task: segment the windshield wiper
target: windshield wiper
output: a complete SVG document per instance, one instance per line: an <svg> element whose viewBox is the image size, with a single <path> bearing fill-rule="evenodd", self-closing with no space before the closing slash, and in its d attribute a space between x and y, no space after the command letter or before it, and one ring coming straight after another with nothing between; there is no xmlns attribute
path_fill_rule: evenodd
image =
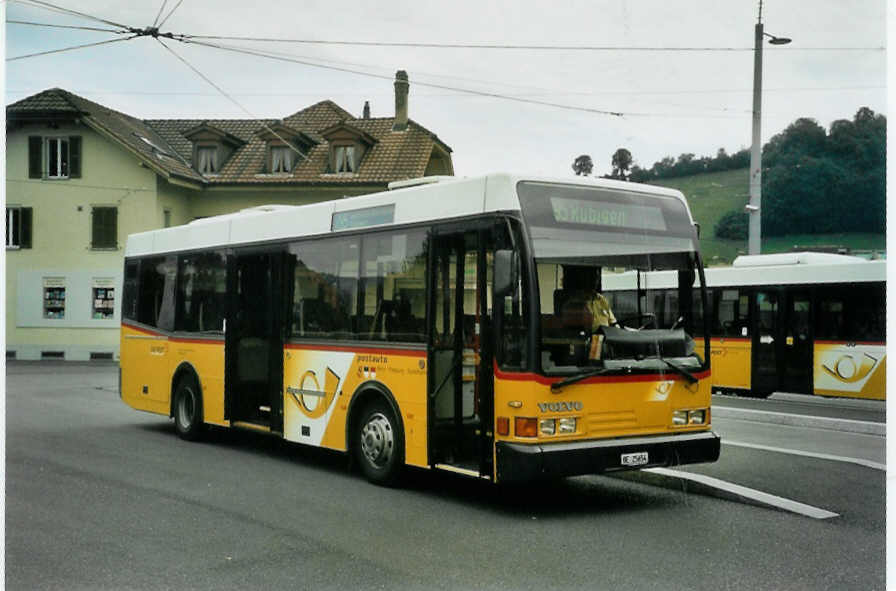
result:
<svg viewBox="0 0 896 591"><path fill-rule="evenodd" d="M552 384L550 388L552 392L557 392L564 387L583 380L592 377L607 373L610 370L606 368L599 369L581 373Z"/></svg>
<svg viewBox="0 0 896 591"><path fill-rule="evenodd" d="M691 384L695 383L699 381L697 377L691 373L686 369L674 363L663 357L658 357L670 367L685 377L687 381Z"/></svg>

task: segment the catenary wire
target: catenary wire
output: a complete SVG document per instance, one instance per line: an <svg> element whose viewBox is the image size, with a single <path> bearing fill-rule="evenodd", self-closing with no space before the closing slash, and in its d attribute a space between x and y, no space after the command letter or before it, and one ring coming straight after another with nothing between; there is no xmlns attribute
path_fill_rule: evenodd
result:
<svg viewBox="0 0 896 591"><path fill-rule="evenodd" d="M92 43L74 46L58 49L23 55L7 58L5 61L9 62L29 58L58 53L74 50L129 40L139 36L137 35L133 35L128 37L124 37Z"/></svg>
<svg viewBox="0 0 896 591"><path fill-rule="evenodd" d="M159 20L160 19L165 7L167 4L168 0L163 0L163 1L157 14L156 18L154 19L152 27L156 27Z"/></svg>
<svg viewBox="0 0 896 591"><path fill-rule="evenodd" d="M265 123L260 117L256 116L199 70L162 41L160 38L155 39L169 52L201 78L213 87L231 102L252 118L261 122L262 126L307 161L308 157L300 150Z"/></svg>
<svg viewBox="0 0 896 591"><path fill-rule="evenodd" d="M179 0L177 3L165 17L159 24L158 27L161 28L167 21L182 3L183 1L184 0Z"/></svg>
<svg viewBox="0 0 896 591"><path fill-rule="evenodd" d="M81 30L105 32L118 33L123 33L124 31L117 29L93 27L68 25L64 25L26 21L14 20L6 20L6 23L11 24L34 26L53 28L74 29Z"/></svg>
<svg viewBox="0 0 896 591"><path fill-rule="evenodd" d="M126 25L99 17L74 10L60 6L41 0L14 0L20 3L34 5L49 9L83 17L92 20L104 23L113 26L126 29L130 28Z"/></svg>
<svg viewBox="0 0 896 591"><path fill-rule="evenodd" d="M260 37L211 35L183 35L187 39L226 41L240 41L332 45L380 47L426 48L441 49L485 49L508 50L585 51L694 52L710 52L714 51L727 52L754 51L755 47L724 47L702 46L681 47L669 46L608 46L562 45L514 44L456 43L405 42L359 41ZM885 47L805 47L775 48L779 50L820 51L883 51Z"/></svg>

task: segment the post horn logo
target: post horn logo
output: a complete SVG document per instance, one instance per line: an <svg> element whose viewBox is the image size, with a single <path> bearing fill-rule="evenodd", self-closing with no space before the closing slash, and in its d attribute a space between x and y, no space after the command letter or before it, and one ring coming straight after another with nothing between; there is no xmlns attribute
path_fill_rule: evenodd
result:
<svg viewBox="0 0 896 591"><path fill-rule="evenodd" d="M322 417L332 404L338 388L340 378L329 366L326 371L324 387L322 391L314 370L308 370L303 374L299 388L288 387L287 391L293 396L303 414L312 419ZM307 398L312 398L316 401L311 403Z"/></svg>
<svg viewBox="0 0 896 591"><path fill-rule="evenodd" d="M823 364L822 367L827 373L836 379L844 383L854 383L862 380L868 376L876 366L879 360L866 353L864 353L859 363L852 354L843 354L833 363L833 367L827 364Z"/></svg>

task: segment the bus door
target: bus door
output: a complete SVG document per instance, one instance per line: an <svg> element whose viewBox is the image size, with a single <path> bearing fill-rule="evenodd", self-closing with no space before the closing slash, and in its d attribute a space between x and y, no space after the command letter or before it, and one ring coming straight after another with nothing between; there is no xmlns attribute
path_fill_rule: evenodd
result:
<svg viewBox="0 0 896 591"><path fill-rule="evenodd" d="M491 437L493 385L491 344L484 338L488 321L488 264L490 253L486 250L489 234L485 229L436 233L432 236L429 315L430 335L428 382L429 386L430 464L471 475L491 475Z"/></svg>
<svg viewBox="0 0 896 591"><path fill-rule="evenodd" d="M781 334L779 312L779 293L775 290L760 289L755 292L755 311L753 315L755 322L752 347L753 355L751 387L753 394L765 396L779 389L781 369L781 357L779 350L781 343Z"/></svg>
<svg viewBox="0 0 896 591"><path fill-rule="evenodd" d="M783 333L779 349L782 357L782 371L780 383L780 387L783 391L797 393L812 393L812 373L813 349L812 336L810 332L811 320L811 294L807 291L788 291L782 295L783 313L784 317L782 323Z"/></svg>
<svg viewBox="0 0 896 591"><path fill-rule="evenodd" d="M285 258L284 251L237 251L230 259L228 267L228 291L230 302L225 338L225 418L233 422L240 422L268 428L274 432L282 432L282 402L285 286L284 278Z"/></svg>

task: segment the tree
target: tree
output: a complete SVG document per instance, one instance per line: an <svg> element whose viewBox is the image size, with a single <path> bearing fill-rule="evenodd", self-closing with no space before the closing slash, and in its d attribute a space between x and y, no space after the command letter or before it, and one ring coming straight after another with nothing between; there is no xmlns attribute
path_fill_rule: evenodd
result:
<svg viewBox="0 0 896 591"><path fill-rule="evenodd" d="M741 209L735 209L724 214L719 220L714 229L714 234L716 238L736 240L743 240L747 238L749 221L746 213Z"/></svg>
<svg viewBox="0 0 896 591"><path fill-rule="evenodd" d="M612 167L611 178L622 180L627 180L627 173L632 164L633 159L630 151L624 148L618 148L612 157Z"/></svg>
<svg viewBox="0 0 896 591"><path fill-rule="evenodd" d="M591 174L593 169L593 161L589 155L579 155L574 161L572 165L573 170L577 176L587 176Z"/></svg>

